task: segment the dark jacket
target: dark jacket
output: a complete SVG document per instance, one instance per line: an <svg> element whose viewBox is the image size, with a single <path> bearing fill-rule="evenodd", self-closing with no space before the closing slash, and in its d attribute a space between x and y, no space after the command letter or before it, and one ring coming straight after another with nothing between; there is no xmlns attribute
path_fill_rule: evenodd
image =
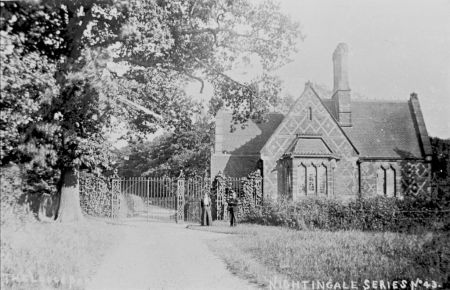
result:
<svg viewBox="0 0 450 290"><path fill-rule="evenodd" d="M228 202L228 210L231 211L231 210L235 212L238 210L239 202L239 200L234 198L231 198Z"/></svg>

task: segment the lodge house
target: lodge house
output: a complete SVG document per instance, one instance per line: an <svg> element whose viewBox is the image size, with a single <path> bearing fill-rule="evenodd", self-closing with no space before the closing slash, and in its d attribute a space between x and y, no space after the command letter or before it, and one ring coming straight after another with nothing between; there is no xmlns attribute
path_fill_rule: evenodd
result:
<svg viewBox="0 0 450 290"><path fill-rule="evenodd" d="M215 142L211 158L211 177L222 172L225 176L236 177L244 176L259 168L263 177L263 190L266 197L285 195L294 200L309 196L327 196L345 199L360 196L373 196L377 195L401 197L407 194L419 194L428 191L430 173L431 147L417 95L413 93L408 100L402 101L358 100L352 98L349 82L348 65L348 46L341 42L333 53L334 87L332 96L321 96L310 82L306 83L304 90L286 115L278 113L269 113L265 122L250 120L245 128L238 126L231 130L232 113L221 110L216 117Z"/></svg>

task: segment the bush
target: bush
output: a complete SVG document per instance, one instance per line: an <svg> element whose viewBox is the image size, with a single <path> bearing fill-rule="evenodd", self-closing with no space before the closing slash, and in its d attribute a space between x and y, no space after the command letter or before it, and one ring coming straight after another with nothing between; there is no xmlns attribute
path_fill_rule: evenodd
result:
<svg viewBox="0 0 450 290"><path fill-rule="evenodd" d="M34 215L30 212L28 204L22 202L23 197L21 173L20 168L14 164L10 164L9 166L1 168L0 181L0 213L1 227L6 224L20 226L23 222L35 220Z"/></svg>
<svg viewBox="0 0 450 290"><path fill-rule="evenodd" d="M266 225L284 226L296 229L321 229L334 231L341 230L386 231L405 231L409 232L420 230L448 230L449 218L449 212L445 210L436 211L435 201L417 198L401 200L394 198L377 197L373 198L357 199L348 203L332 199L306 199L296 202L284 200L266 202L261 206L252 208L251 212L244 216L243 220L248 222Z"/></svg>

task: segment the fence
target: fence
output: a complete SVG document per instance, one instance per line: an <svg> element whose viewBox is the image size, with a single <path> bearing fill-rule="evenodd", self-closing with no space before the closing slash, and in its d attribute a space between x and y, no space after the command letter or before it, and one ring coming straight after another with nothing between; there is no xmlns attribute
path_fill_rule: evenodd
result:
<svg viewBox="0 0 450 290"><path fill-rule="evenodd" d="M186 178L182 175L176 178L172 177L144 177L114 178L109 181L84 173L80 177L80 200L83 211L88 214L103 217L174 221L200 222L201 212L200 200L205 192L211 195L212 203L212 211L213 219L218 220L227 219L227 201L230 197L232 191L236 192L242 201L240 209L242 213L246 212L253 206L262 202L262 179L259 173L242 178L229 178L220 174L212 180L207 177L194 177Z"/></svg>
<svg viewBox="0 0 450 290"><path fill-rule="evenodd" d="M81 189L80 200L84 212L91 215L116 218L130 218L150 220L200 222L201 212L200 201L205 191L211 195L212 203L212 214L214 220L228 220L227 201L234 190L241 200L238 216L244 216L256 207L264 211L271 210L270 208L261 208L263 197L262 178L258 171L246 177L240 178L230 178L220 174L212 180L206 177L148 177L116 178L109 181L86 174L81 174L80 185ZM426 208L411 212L385 206L387 211L381 212L371 206L364 210L364 220L373 220L371 227L382 220L385 225L376 225L377 228L385 228L392 227L394 219L399 225L411 223L418 224L422 221L428 225L433 221L437 226L449 217L449 204L450 188L449 182L432 178L429 195L430 201ZM343 214L352 214L345 219L339 215L329 219L329 205L316 201L313 206L320 215L319 219L331 224L338 223L340 228L350 227L348 220L352 220L361 215L360 210L342 211ZM286 216L309 223L308 219L314 219L307 209L292 205L284 209L280 209ZM398 206L405 207L404 202L398 201ZM381 216L388 217L392 222L385 221ZM353 221L351 228L356 227ZM377 217L368 216L369 213ZM319 220L313 223L321 223Z"/></svg>

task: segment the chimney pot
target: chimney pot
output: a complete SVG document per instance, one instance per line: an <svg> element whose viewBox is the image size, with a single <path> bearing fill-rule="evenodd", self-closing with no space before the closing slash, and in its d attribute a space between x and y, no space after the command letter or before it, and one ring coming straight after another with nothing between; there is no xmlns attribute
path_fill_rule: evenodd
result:
<svg viewBox="0 0 450 290"><path fill-rule="evenodd" d="M334 83L334 91L333 98L335 106L335 110L337 113L337 118L341 126L352 126L351 113L351 93L349 84L348 71L348 46L344 43L339 43L333 54Z"/></svg>
<svg viewBox="0 0 450 290"><path fill-rule="evenodd" d="M343 90L350 90L349 84L348 73L348 48L347 44L343 43L339 43L333 54L334 76L334 91Z"/></svg>

